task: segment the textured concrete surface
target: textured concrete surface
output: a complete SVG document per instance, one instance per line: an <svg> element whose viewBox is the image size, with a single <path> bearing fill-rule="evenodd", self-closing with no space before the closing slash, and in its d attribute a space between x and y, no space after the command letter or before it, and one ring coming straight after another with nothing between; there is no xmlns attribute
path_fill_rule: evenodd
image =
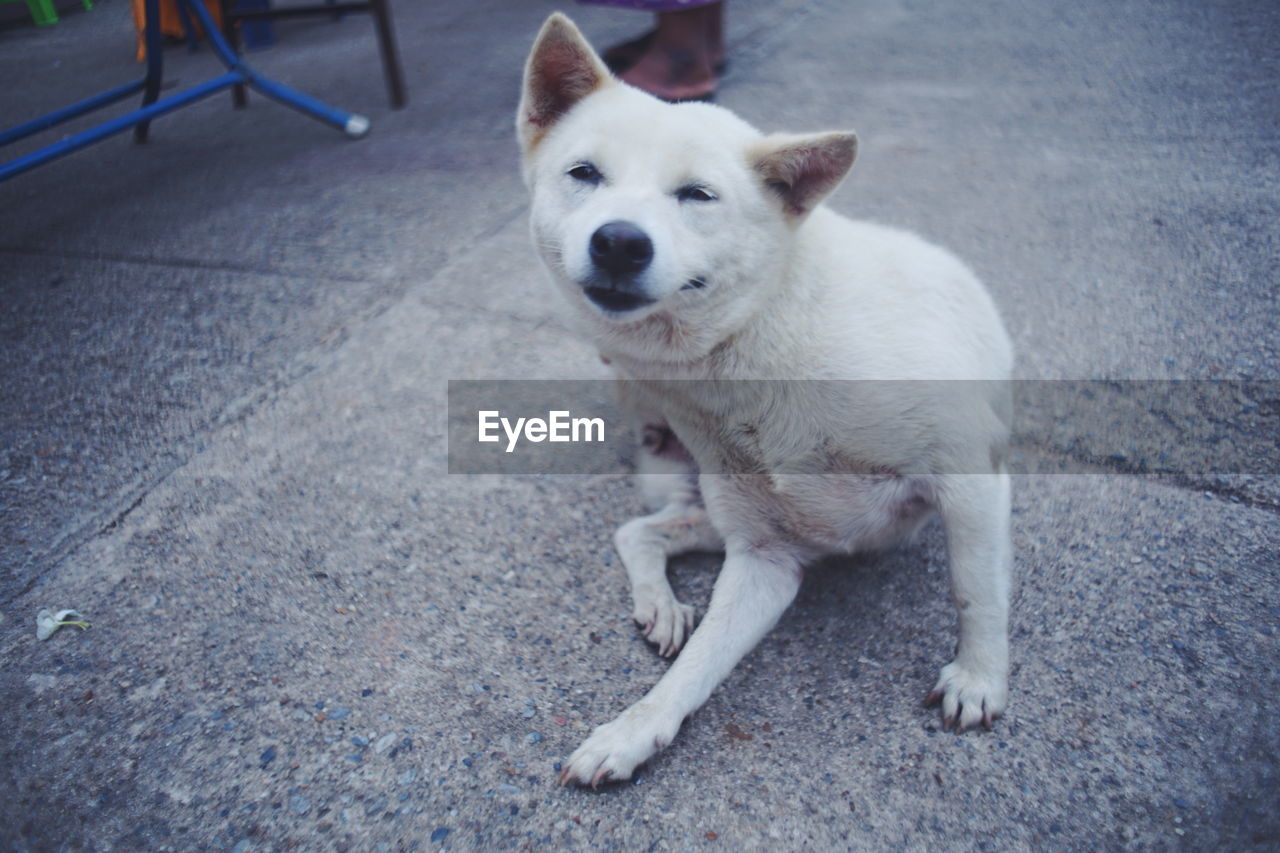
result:
<svg viewBox="0 0 1280 853"><path fill-rule="evenodd" d="M448 379L600 377L600 365L562 329L528 243L512 126L521 62L540 21L565 7L600 46L643 29L643 16L550 2L396 3L395 7L412 105L389 111L368 21L278 23L279 45L250 57L261 70L374 119L371 136L357 143L259 97L241 112L220 96L157 122L147 147L118 138L0 186L0 838L6 850L564 849L1273 848L1280 843L1278 664L1280 487L1272 478L1175 484L1115 475L1019 477L1015 498L1017 570L1011 710L994 732L951 737L919 703L954 643L940 528L892 554L824 563L778 627L635 782L597 793L556 787L556 767L585 735L647 689L666 667L636 634L610 532L639 507L627 478L458 477L445 474L445 384ZM966 257L990 285L1010 325L1024 378L1278 378L1276 284L1280 211L1280 8L1265 2L1151 4L789 0L731 4L722 103L767 129L857 128L863 155L833 204L845 212L917 229ZM132 26L123 0L104 0L48 29L0 29L0 125L16 122L134 76ZM718 561L710 556L676 561L672 581L684 598L704 608ZM74 606L93 624L35 641L35 613ZM173 49L166 56L178 87L210 76L212 58Z"/></svg>

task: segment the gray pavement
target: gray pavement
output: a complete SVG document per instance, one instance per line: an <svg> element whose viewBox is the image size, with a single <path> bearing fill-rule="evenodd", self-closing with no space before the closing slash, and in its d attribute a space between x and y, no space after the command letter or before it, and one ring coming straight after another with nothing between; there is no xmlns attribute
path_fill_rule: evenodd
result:
<svg viewBox="0 0 1280 853"><path fill-rule="evenodd" d="M779 626L634 782L597 793L556 787L556 767L588 732L641 694L666 668L636 633L610 533L640 505L626 477L535 478L446 475L444 398L447 379L602 377L595 355L563 330L530 248L512 126L522 61L542 18L565 7L600 46L642 30L642 15L549 2L395 3L412 104L388 110L370 24L361 18L277 24L278 45L249 57L262 71L373 118L373 133L358 143L258 97L242 112L220 96L157 122L146 147L119 138L0 185L0 833L5 850L793 849L1270 848L1280 847L1279 482L1266 476L1176 483L1116 475L1019 477L1014 503L1017 576L1011 709L993 733L949 736L919 703L954 642L940 527L891 554L821 565ZM1280 7L1268 2L1073 3L733 2L728 11L730 62L719 101L765 129L857 128L862 156L832 204L851 214L916 229L964 256L991 286L1014 337L1023 378L1279 378ZM137 75L127 3L105 0L49 29L0 29L0 125L11 124ZM705 608L718 561L709 555L675 561L672 581L683 598ZM77 607L93 624L36 642L34 614L42 608ZM211 75L211 57L169 50L170 78L183 87Z"/></svg>

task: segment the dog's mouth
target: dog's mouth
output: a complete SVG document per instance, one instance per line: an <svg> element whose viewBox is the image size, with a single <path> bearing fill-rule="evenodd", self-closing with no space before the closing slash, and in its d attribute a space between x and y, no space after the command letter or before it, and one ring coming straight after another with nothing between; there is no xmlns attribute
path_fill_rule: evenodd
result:
<svg viewBox="0 0 1280 853"><path fill-rule="evenodd" d="M641 293L623 291L607 287L589 286L584 288L584 292L593 303L611 313L627 313L654 303L656 300Z"/></svg>
<svg viewBox="0 0 1280 853"><path fill-rule="evenodd" d="M589 300L608 314L624 315L654 304L660 300L646 294L642 291L632 290L625 285L621 287L584 283L581 288ZM703 277L695 277L686 281L681 287L680 291L698 291L706 288L709 282Z"/></svg>

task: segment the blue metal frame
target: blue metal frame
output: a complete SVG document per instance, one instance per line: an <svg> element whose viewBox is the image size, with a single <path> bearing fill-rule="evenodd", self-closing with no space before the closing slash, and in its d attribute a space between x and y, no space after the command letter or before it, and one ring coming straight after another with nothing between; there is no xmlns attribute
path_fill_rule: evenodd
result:
<svg viewBox="0 0 1280 853"><path fill-rule="evenodd" d="M144 79L108 91L0 133L0 147L136 94L141 90L144 94L142 107L16 159L0 164L0 182L134 127L136 141L145 142L153 119L239 84L246 84L285 105L341 130L354 139L367 134L370 122L364 116L340 110L306 94L259 74L245 64L227 43L202 2L194 0L175 0L196 16L217 57L228 68L225 73L174 95L159 100L162 76L162 38L159 26L159 0L144 0L145 34L147 69Z"/></svg>

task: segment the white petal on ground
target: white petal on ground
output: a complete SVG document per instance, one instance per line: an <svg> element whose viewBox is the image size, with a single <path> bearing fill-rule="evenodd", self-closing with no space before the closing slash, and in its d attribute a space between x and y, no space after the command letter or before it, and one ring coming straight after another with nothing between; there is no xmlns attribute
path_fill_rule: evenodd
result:
<svg viewBox="0 0 1280 853"><path fill-rule="evenodd" d="M60 610L55 613L47 609L42 609L37 615L37 640L46 640L51 636L63 625L75 625L83 629L88 628L88 622L84 621L85 617L79 612L73 609ZM78 621L66 621L68 617L75 617Z"/></svg>

